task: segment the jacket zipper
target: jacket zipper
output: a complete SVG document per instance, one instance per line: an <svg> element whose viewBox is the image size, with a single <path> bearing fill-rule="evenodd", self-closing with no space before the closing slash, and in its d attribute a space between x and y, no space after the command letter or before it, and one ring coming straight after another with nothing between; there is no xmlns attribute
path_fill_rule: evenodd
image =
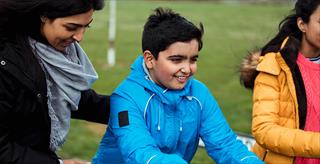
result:
<svg viewBox="0 0 320 164"><path fill-rule="evenodd" d="M263 160L264 162L267 155L268 151L269 150L266 150L263 156L262 162Z"/></svg>

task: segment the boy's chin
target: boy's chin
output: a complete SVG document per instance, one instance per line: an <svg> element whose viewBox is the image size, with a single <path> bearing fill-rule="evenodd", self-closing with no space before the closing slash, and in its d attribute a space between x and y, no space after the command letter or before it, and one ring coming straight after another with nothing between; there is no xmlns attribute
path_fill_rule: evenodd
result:
<svg viewBox="0 0 320 164"><path fill-rule="evenodd" d="M184 85L181 85L166 87L172 90L180 90L184 88L185 87L185 83Z"/></svg>

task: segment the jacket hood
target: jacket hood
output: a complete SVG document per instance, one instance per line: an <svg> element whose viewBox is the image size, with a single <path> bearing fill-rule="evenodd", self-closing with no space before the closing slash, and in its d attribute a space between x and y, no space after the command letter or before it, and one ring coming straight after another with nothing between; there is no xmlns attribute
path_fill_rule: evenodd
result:
<svg viewBox="0 0 320 164"><path fill-rule="evenodd" d="M240 71L239 69L240 75L240 83L246 87L246 88L251 89L253 88L255 77L257 76L258 72L256 69L260 59L261 53L262 52L258 51L256 52L250 53L244 57L244 58L240 66Z"/></svg>
<svg viewBox="0 0 320 164"><path fill-rule="evenodd" d="M166 88L164 88L160 86L153 81L152 80L146 67L145 66L144 59L142 55L140 55L131 66L131 72L127 80L132 81L143 87L150 92L156 95L160 98L163 103L170 104L174 104L178 102L182 99L182 97L191 95L191 88L190 90L192 78L188 80L184 88L180 90L173 90Z"/></svg>
<svg viewBox="0 0 320 164"><path fill-rule="evenodd" d="M258 74L258 71L263 71L264 73L264 67L266 67L271 66L272 68L276 65L274 63L266 62L262 62L262 64L259 63L264 60L262 56L268 56L267 58L274 58L276 52L279 52L280 54L288 65L294 67L297 56L297 54L296 56L298 50L290 48L290 47L294 47L291 45L300 45L296 42L298 42L295 38L291 37L286 37L282 42L279 50L278 50L271 55L270 56L264 54L264 55L261 54L261 51L258 51L250 53L246 56L244 58L240 66L239 73L240 71L240 83L249 89L253 89L255 79ZM273 74L276 74L280 71L278 70L271 72L267 72ZM267 52L270 53L272 52ZM268 61L270 60L265 60Z"/></svg>

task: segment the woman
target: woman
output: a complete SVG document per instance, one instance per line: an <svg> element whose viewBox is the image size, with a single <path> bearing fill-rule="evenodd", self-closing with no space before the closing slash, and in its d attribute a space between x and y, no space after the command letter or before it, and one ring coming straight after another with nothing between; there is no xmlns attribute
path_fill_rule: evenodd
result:
<svg viewBox="0 0 320 164"><path fill-rule="evenodd" d="M320 0L298 0L295 5L292 15L287 16L280 24L280 28L278 34L265 45L259 53L251 54L244 60L241 71L241 80L245 87L253 89L253 111L252 132L257 142L253 147L253 151L262 159L267 163L294 163L299 164L306 163L319 164L320 162L320 90L319 86L320 78Z"/></svg>
<svg viewBox="0 0 320 164"><path fill-rule="evenodd" d="M28 163L46 163L50 164L61 163L72 163L76 161L70 160L61 161L54 152L64 143L68 133L71 117L96 122L107 123L109 115L109 100L108 96L99 95L89 88L97 78L97 74L87 56L78 43L80 42L86 29L92 21L93 12L103 8L103 0L0 0L0 119L0 163L13 163L17 164Z"/></svg>

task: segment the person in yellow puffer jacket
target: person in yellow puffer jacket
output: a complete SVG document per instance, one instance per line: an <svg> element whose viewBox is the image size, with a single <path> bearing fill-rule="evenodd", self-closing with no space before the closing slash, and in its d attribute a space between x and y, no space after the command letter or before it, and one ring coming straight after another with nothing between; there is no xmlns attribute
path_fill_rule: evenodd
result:
<svg viewBox="0 0 320 164"><path fill-rule="evenodd" d="M289 164L293 163L300 164L320 164L320 84L320 0L297 0L292 15L287 16L280 24L278 34L272 39L258 52L250 54L244 59L240 69L240 81L245 87L253 90L253 110L252 133L256 140L256 144L253 147L252 151L256 153L260 158L268 164L273 163Z"/></svg>

